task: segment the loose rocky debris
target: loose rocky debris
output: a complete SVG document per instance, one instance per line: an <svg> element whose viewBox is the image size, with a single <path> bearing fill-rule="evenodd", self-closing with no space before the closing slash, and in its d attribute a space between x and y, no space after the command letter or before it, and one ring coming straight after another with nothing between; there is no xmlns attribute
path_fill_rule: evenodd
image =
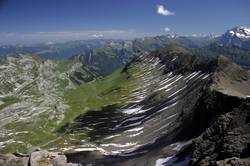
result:
<svg viewBox="0 0 250 166"><path fill-rule="evenodd" d="M226 165L230 166L232 165L235 166L249 166L250 164L250 158L248 158L242 159L234 157L233 158L229 158L224 160L221 160L216 162L217 166L226 166L224 165L228 166Z"/></svg>
<svg viewBox="0 0 250 166"><path fill-rule="evenodd" d="M65 155L60 153L61 152L50 152L46 151L42 150L44 151L38 151L31 153L32 154L28 157L18 157L12 154L2 155L0 155L0 166L79 166L79 164L67 163L67 159Z"/></svg>
<svg viewBox="0 0 250 166"><path fill-rule="evenodd" d="M27 157L16 157L16 156L12 154L2 155L1 153L0 158L0 166L28 166L29 162L29 158Z"/></svg>

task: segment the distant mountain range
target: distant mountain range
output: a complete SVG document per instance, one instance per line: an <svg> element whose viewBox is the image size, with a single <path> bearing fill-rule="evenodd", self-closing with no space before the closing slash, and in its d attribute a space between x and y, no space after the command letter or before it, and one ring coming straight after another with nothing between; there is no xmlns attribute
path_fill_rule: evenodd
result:
<svg viewBox="0 0 250 166"><path fill-rule="evenodd" d="M132 41L116 40L104 40L100 39L77 41L71 41L64 43L52 43L36 44L28 46L19 45L11 46L0 46L0 57L11 56L15 56L19 54L28 54L37 55L46 59L54 59L58 60L71 58L80 60L84 66L94 71L96 76L100 76L110 74L114 70L124 65L133 54L139 52L150 52L169 45L173 45L185 48L191 50L194 54L194 55L206 57L206 58L213 57L220 55L224 55L238 64L245 68L250 68L250 28L242 27L236 27L227 31L223 34L219 36L209 35L187 36L169 35L150 37L139 38ZM74 79L78 82L83 79L80 71ZM92 80L93 77L84 78L83 80Z"/></svg>
<svg viewBox="0 0 250 166"><path fill-rule="evenodd" d="M49 59L66 59L74 56L83 52L89 51L95 49L111 45L115 43L118 44L125 45L129 42L125 41L119 40L99 40L95 39L97 40L87 40L71 41L63 43L48 43L36 44L27 46L23 45L14 45L0 46L0 57L7 56L14 56L21 53L23 54L27 54L27 53L36 55Z"/></svg>
<svg viewBox="0 0 250 166"><path fill-rule="evenodd" d="M219 35L201 35L187 36L169 35L153 37L147 37L140 39L134 40L134 48L139 50L142 49L153 50L165 45L173 44L187 48L197 48L209 45L210 44L215 43L222 46L236 46L244 48L250 48L250 28L242 27L236 27L234 28L229 30L224 33L225 34Z"/></svg>
<svg viewBox="0 0 250 166"><path fill-rule="evenodd" d="M242 27L236 27L234 28L229 30L224 34L217 38L216 41L219 45L220 44L227 46L231 46L233 45L246 48L250 48L250 28Z"/></svg>
<svg viewBox="0 0 250 166"><path fill-rule="evenodd" d="M245 68L250 68L250 29L242 27L236 27L219 36L201 36L197 37L169 36L170 35L165 36L149 37L138 39L133 41L133 49L135 52L140 51L146 51L150 52L158 49L168 45L174 45L185 48L191 50L197 56L201 56L207 58L215 57L221 55L223 55Z"/></svg>
<svg viewBox="0 0 250 166"><path fill-rule="evenodd" d="M190 36L168 35L152 37L147 37L136 39L132 41L114 40L101 40L103 39L87 40L71 41L63 43L48 43L36 44L27 46L23 45L14 45L0 46L0 57L8 55L14 55L20 53L29 53L41 56L45 58L54 59L63 59L71 57L86 51L88 51L102 47L107 46L113 43L127 45L131 45L135 51L138 50L144 50L151 51L165 45L174 44L182 47L189 48L197 48L205 46L214 43L225 46L236 46L250 49L250 28L242 27L236 27L229 30L225 33L221 35L202 35Z"/></svg>

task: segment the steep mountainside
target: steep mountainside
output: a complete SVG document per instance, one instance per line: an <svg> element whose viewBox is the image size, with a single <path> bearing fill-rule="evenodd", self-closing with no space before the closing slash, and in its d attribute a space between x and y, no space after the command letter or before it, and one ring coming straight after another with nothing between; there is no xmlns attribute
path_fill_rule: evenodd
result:
<svg viewBox="0 0 250 166"><path fill-rule="evenodd" d="M124 68L123 73L128 74L128 80L139 80L137 88L130 91L127 99L127 104L121 107L116 107L104 106L101 112L91 111L76 118L74 125L64 128L65 133L80 133L87 130L89 136L89 140L95 143L89 144L77 145L67 156L70 162L79 162L83 164L112 165L167 165L178 164L185 165L198 163L197 162L199 148L192 150L193 140L208 128L211 124L215 123L218 117L240 106L250 92L248 92L249 86L249 75L238 66L224 57L220 57L207 61L195 58L191 53L181 48L171 47L167 47L148 55L146 54L140 55ZM247 143L239 145L241 149L247 148ZM220 159L226 159L233 155L221 157ZM236 88L238 84L242 85L241 89ZM249 135L247 129L242 130ZM112 117L111 122L108 117ZM197 143L197 147L202 146ZM231 86L228 86L228 81Z"/></svg>
<svg viewBox="0 0 250 166"><path fill-rule="evenodd" d="M114 70L119 68L125 65L128 61L129 57L133 54L131 45L125 43L121 44L117 43L111 43L109 44L99 48L88 51L86 51L74 57L78 59L82 62L83 66L87 66L89 67L91 71L96 71L102 75L106 75L111 74Z"/></svg>

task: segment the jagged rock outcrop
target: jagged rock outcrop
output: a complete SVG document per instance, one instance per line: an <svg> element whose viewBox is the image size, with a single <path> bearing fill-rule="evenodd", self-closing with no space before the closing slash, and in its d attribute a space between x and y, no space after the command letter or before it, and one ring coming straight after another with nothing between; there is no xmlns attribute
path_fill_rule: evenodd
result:
<svg viewBox="0 0 250 166"><path fill-rule="evenodd" d="M213 125L206 130L202 135L195 139L193 143L194 149L192 155L192 165L200 165L204 166L213 165L224 165L228 164L235 165L243 165L247 166L250 162L250 124L250 103L243 103L239 108L235 108L234 110L220 116Z"/></svg>

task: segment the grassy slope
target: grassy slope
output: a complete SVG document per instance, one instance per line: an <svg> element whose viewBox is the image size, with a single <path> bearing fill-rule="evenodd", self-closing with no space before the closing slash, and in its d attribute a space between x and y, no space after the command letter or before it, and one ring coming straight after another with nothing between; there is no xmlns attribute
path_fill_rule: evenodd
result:
<svg viewBox="0 0 250 166"><path fill-rule="evenodd" d="M70 107L69 112L68 110L65 114L65 118L66 116L64 123L67 122L72 122L73 120L76 116L89 110L99 110L104 106L114 104L121 104L123 103L122 96L128 94L130 89L132 88L132 82L128 79L127 78L127 74L125 73L121 73L121 70L116 70L113 74L101 79L94 82L90 82L85 84L83 84L76 89L71 91L66 92L64 97L66 102Z"/></svg>
<svg viewBox="0 0 250 166"><path fill-rule="evenodd" d="M75 60L59 60L61 61L57 61L57 65L58 64L56 69L60 72L65 72L71 68L77 61Z"/></svg>

